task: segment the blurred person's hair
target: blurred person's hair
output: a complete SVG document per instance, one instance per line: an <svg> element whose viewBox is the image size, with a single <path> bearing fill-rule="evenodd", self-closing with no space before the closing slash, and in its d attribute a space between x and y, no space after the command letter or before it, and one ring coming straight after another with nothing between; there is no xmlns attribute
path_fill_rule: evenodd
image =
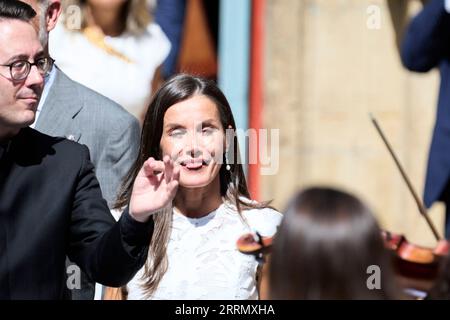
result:
<svg viewBox="0 0 450 320"><path fill-rule="evenodd" d="M143 33L146 29L148 25L152 20L152 17L150 13L149 7L146 0L126 0L123 18L125 21L125 28L124 32L128 32L137 35ZM63 17L66 28L72 31L81 31L87 26L86 21L87 0L62 0L63 12L65 12L68 7L73 5L78 6L81 10L81 20L80 22L81 30L74 29L70 26L66 17Z"/></svg>
<svg viewBox="0 0 450 320"><path fill-rule="evenodd" d="M36 16L36 12L32 8L32 7L27 4L17 0L9 0L5 1L0 1L0 21L6 19L11 19L20 20L26 22L28 22Z"/></svg>
<svg viewBox="0 0 450 320"><path fill-rule="evenodd" d="M315 187L307 189L295 195L288 206L274 241L269 268L269 282L270 298L275 299L386 299L397 298L397 289L393 282L393 270L381 236L381 231L374 217L368 208L356 197L345 192L330 188ZM381 274L380 288L369 289L367 282L372 273L368 273L368 266L378 266Z"/></svg>
<svg viewBox="0 0 450 320"><path fill-rule="evenodd" d="M228 151L230 170L226 169L225 165L222 165L219 172L221 196L235 206L239 215L243 209L262 208L268 207L267 203L259 203L255 201L248 201L250 195L247 186L242 164L238 161L239 154L238 141L235 131L236 127L231 108L224 94L214 82L200 77L184 74L179 74L171 78L155 93L149 106L144 120L138 157L125 179L115 205L116 210L124 208L130 201L132 187L141 167L148 158L152 157L157 160L162 160L160 143L163 132L164 118L166 111L172 106L178 103L189 99L197 95L205 96L213 101L217 108L222 126L225 131L232 130L234 134ZM149 251L149 257L145 266L145 273L143 279L145 279L144 289L148 297L155 291L168 266L168 261L166 253L170 232L172 217L172 208L168 208L154 215L155 228ZM223 163L225 163L225 151L223 155Z"/></svg>

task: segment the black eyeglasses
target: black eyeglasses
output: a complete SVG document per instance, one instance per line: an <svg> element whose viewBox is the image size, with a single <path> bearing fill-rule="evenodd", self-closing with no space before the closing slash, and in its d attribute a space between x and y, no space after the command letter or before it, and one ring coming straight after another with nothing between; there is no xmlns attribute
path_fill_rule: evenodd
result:
<svg viewBox="0 0 450 320"><path fill-rule="evenodd" d="M9 67L12 80L17 81L23 80L27 78L31 70L31 66L36 66L39 72L43 76L47 76L51 70L55 60L49 57L38 58L33 64L26 60L19 60L7 65L0 65L0 66Z"/></svg>

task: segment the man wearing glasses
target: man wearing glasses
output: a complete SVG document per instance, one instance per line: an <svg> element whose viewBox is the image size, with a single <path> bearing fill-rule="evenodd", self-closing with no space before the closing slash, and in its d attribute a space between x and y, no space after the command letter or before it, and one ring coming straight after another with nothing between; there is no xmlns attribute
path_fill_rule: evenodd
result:
<svg viewBox="0 0 450 320"><path fill-rule="evenodd" d="M119 221L115 223L103 198L86 147L61 138L50 137L28 127L34 121L37 106L44 87L44 78L51 68L53 61L46 54L30 21L35 15L35 11L29 6L17 0L1 0L0 5L0 299L60 299L69 297L66 285L65 258L66 254L81 267L92 279L105 285L117 287L126 284L142 266L146 259L153 228L152 214L162 208L152 206L158 199L166 197L165 193L155 192L150 183L152 170L164 171L164 166L140 171L139 184L133 190L129 208L124 211ZM173 193L177 185L175 181L167 190Z"/></svg>
<svg viewBox="0 0 450 320"><path fill-rule="evenodd" d="M32 66L36 66L36 67L42 76L46 76L52 68L54 61L51 57L43 56L44 57L37 58L35 62L31 63L26 60L15 60L11 64L1 65L0 66L8 67L10 70L11 79L18 82L23 80L27 78L30 72Z"/></svg>
<svg viewBox="0 0 450 320"><path fill-rule="evenodd" d="M89 148L90 154L102 192L110 207L112 207L117 195L121 183L137 156L140 133L139 123L135 118L119 105L107 98L70 79L59 68L55 66L45 79L45 87L39 104L37 108L36 121L30 126L43 133L53 136L62 136L85 145ZM37 14L31 21L39 32L39 38L46 54L52 56L48 51L48 43L49 33L55 26L61 13L61 0L21 0L33 8ZM80 286L76 287L72 290L72 298L76 300L86 300L94 298L94 283L82 273ZM98 298L102 295L99 289L95 294ZM68 275L71 268L68 263Z"/></svg>

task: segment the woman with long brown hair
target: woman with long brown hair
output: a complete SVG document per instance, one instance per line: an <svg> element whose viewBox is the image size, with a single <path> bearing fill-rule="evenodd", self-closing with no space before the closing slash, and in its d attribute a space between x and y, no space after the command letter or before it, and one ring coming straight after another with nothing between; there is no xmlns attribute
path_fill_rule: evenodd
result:
<svg viewBox="0 0 450 320"><path fill-rule="evenodd" d="M139 156L124 184L116 206L121 209L128 202L132 186L142 164L149 157L158 160L169 157L180 171L178 190L168 205L155 215L155 232L152 240L146 265L127 286L128 299L258 299L258 263L253 257L242 254L236 249L236 240L243 234L254 229L264 236L273 236L281 219L281 214L263 204L251 200L246 184L243 168L239 161L235 122L228 101L214 82L193 76L182 74L172 78L159 89L153 98L144 120ZM158 179L165 179L160 173Z"/></svg>
<svg viewBox="0 0 450 320"><path fill-rule="evenodd" d="M370 210L355 196L336 189L315 187L307 189L295 195L283 216L283 220L275 238L269 267L270 298L275 299L386 299L399 298L393 275L392 266L382 240L380 228Z"/></svg>

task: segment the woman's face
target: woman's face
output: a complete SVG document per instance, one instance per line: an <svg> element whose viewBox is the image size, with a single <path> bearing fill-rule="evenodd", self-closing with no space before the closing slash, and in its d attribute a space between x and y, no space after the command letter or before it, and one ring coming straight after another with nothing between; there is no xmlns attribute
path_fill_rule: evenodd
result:
<svg viewBox="0 0 450 320"><path fill-rule="evenodd" d="M163 131L160 143L160 147L163 155L169 155L177 164L181 165L180 178L180 186L188 188L195 188L204 187L210 185L218 175L222 163L223 155L225 148L225 136L223 127L221 123L217 106L212 100L203 95L195 95L187 100L177 103L168 108L164 116Z"/></svg>

